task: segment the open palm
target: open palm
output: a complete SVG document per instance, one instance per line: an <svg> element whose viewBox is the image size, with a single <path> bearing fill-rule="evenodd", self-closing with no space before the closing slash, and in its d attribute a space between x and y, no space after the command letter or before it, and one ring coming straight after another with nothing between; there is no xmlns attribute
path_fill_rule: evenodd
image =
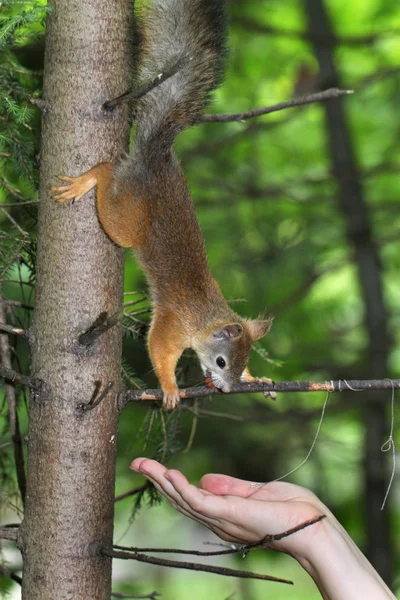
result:
<svg viewBox="0 0 400 600"><path fill-rule="evenodd" d="M259 541L269 534L279 534L328 512L327 509L312 492L295 485L281 482L273 482L260 486L250 482L219 474L207 474L200 480L200 488L190 484L184 475L176 470L170 470L153 460L142 458L136 458L130 467L153 482L156 487L180 512L205 525L224 540L240 543L253 543ZM299 536L301 536L301 547L305 542L305 536L312 537L315 533L315 528L323 526L322 521L311 527L300 531L273 544L273 548L292 554L296 554Z"/></svg>

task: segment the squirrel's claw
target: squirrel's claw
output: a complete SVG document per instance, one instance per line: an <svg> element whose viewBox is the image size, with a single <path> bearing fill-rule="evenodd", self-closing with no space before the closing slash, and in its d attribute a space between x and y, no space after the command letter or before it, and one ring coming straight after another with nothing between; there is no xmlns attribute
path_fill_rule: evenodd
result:
<svg viewBox="0 0 400 600"><path fill-rule="evenodd" d="M266 383L271 384L274 382L269 378L264 377L258 378L260 377L255 377L254 380L255 382L260 383ZM269 396L272 400L276 400L276 392L272 391L266 391L264 392L263 393L264 397L268 397Z"/></svg>
<svg viewBox="0 0 400 600"><path fill-rule="evenodd" d="M168 392L164 390L164 392L162 406L165 411L173 410L177 407L180 402L179 388L178 390L177 386L175 389L172 389L168 391Z"/></svg>

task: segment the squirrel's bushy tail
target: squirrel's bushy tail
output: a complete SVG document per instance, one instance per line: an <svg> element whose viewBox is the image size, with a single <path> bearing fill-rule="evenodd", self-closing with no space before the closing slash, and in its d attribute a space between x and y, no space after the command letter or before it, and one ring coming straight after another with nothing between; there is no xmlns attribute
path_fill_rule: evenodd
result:
<svg viewBox="0 0 400 600"><path fill-rule="evenodd" d="M208 101L209 92L219 84L222 70L222 64L225 52L225 17L223 0L150 0L139 16L139 55L138 78L139 84L152 79L165 70L170 69L179 62L180 68L177 72L138 101L136 107L136 155L151 161L155 157L168 151L178 133L196 122Z"/></svg>

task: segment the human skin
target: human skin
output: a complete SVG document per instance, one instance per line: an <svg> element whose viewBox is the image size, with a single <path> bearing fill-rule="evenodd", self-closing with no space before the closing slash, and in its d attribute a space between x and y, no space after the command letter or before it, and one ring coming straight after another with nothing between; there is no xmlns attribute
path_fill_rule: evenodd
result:
<svg viewBox="0 0 400 600"><path fill-rule="evenodd" d="M259 542L267 535L281 533L324 515L322 520L272 544L273 549L290 555L298 561L314 580L324 600L387 600L396 598L328 508L310 491L297 485L281 482L275 482L259 485L224 475L208 474L201 479L199 487L192 485L180 471L168 469L158 462L145 458L136 458L131 465L131 469L142 474L183 514L205 525L224 540L241 544Z"/></svg>

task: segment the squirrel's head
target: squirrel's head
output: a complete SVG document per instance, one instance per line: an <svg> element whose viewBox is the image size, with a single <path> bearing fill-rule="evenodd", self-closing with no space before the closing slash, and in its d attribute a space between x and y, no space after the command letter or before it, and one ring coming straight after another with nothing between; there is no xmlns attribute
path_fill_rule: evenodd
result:
<svg viewBox="0 0 400 600"><path fill-rule="evenodd" d="M272 318L249 320L239 319L234 322L227 323L222 322L215 324L206 331L201 338L193 341L192 346L198 355L203 372L206 378L210 378L211 383L217 388L224 392L229 392L240 378L248 362L250 352L253 342L263 337L270 329L272 322Z"/></svg>

